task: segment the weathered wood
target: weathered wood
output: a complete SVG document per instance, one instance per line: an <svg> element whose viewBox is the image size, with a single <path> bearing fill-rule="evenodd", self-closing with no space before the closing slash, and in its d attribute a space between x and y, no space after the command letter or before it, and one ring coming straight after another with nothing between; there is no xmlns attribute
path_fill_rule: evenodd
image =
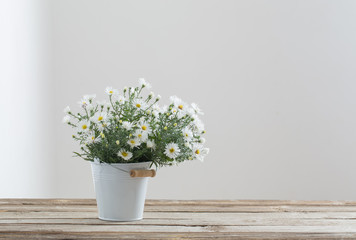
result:
<svg viewBox="0 0 356 240"><path fill-rule="evenodd" d="M314 234L306 233L240 233L236 232L226 233L219 232L197 233L192 232L186 233L144 233L144 234L135 232L119 233L106 232L96 233L68 233L64 232L56 233L57 232L49 233L28 233L25 232L21 233L3 233L0 235L0 239L10 239L44 239L176 239L192 239L196 240L203 239L220 239L229 240L233 239L242 240L256 240L260 239L271 240L271 239L278 240L286 239L297 240L303 239L324 240L329 240L333 239L337 240L344 239L355 239L356 235L351 233L336 233L332 234L326 233L327 234L321 233Z"/></svg>
<svg viewBox="0 0 356 240"><path fill-rule="evenodd" d="M146 218L142 221L124 222L112 222L110 221L104 222L98 219L78 218L74 219L70 218L42 218L8 219L0 219L0 227L11 224L50 224L67 225L65 224L74 225L126 225L156 225L179 226L201 226L205 225L224 226L236 226L234 225L243 226L291 226L289 225L298 226L338 226L353 225L356 221L353 219L326 219L328 218L320 219L311 218L303 219L288 219L287 221L283 218L258 218L254 219L234 217L227 218L222 216L218 216L213 219L195 218L174 218L170 219L164 218Z"/></svg>
<svg viewBox="0 0 356 240"><path fill-rule="evenodd" d="M183 205L174 205L170 206L164 205L145 205L145 212L236 212L259 213L266 212L264 213L275 212L351 212L356 212L356 206L339 206L341 205L333 206L294 206L290 205L272 206L237 206L229 205L213 206L187 205L181 204ZM21 207L22 212L61 212L65 211L66 212L70 211L74 212L79 211L87 211L85 212L97 211L96 205L67 205L63 206L45 205L25 205ZM16 211L20 207L17 205L6 205L0 207L0 212L11 212Z"/></svg>
<svg viewBox="0 0 356 240"><path fill-rule="evenodd" d="M337 205L344 206L356 206L356 201L307 201L285 200L155 200L149 199L145 202L146 206L153 205L166 205L170 206L179 205L193 205L206 206L204 205L213 206L227 205L242 206L277 206L284 205L307 206L333 206ZM64 205L96 205L96 199L19 199L13 198L15 199L0 199L0 206L9 205L57 205L55 206Z"/></svg>
<svg viewBox="0 0 356 240"><path fill-rule="evenodd" d="M96 200L92 199L0 199L0 238L53 239L118 239L207 239L211 238L232 239L356 239L356 202L350 201L304 201L240 200L236 201L232 200L187 201L177 200L146 200L144 220L133 222L112 222L102 221L97 218Z"/></svg>

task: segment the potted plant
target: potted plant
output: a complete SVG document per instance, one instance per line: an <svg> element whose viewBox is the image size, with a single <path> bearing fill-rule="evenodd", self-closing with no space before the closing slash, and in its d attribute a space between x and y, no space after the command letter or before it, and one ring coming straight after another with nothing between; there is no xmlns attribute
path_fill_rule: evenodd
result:
<svg viewBox="0 0 356 240"><path fill-rule="evenodd" d="M188 105L176 96L170 97L170 105L161 107L158 104L161 95L155 97L154 93L143 94L143 90L151 87L144 79L139 79L139 85L135 87L124 88L121 92L111 87L107 87L106 92L108 96L108 101L95 102L96 95L85 95L79 103L81 110L77 113L72 112L69 107L64 108L65 115L63 122L76 129L76 134L71 137L80 143L81 152L74 152L76 156L91 162L92 171L100 220L127 221L142 219L148 177L156 175L154 170L147 170L154 165L156 168L168 165L174 165L183 161L198 160L202 161L209 152L208 148L203 147L205 140L202 136L205 132L203 124L199 118L203 113L195 103Z"/></svg>

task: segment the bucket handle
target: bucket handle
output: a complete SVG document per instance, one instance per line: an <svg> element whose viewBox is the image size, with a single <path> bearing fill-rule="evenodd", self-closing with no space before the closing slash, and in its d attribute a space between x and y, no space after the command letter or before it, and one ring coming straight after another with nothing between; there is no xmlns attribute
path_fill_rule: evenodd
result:
<svg viewBox="0 0 356 240"><path fill-rule="evenodd" d="M141 169L131 170L130 172L126 170L116 167L115 167L110 164L105 163L107 162L103 162L99 161L97 158L93 161L100 164L100 162L104 164L108 165L116 169L130 174L131 177L155 177L156 175L156 171L153 169L145 170Z"/></svg>
<svg viewBox="0 0 356 240"><path fill-rule="evenodd" d="M156 173L157 172L153 169L147 170L138 169L136 170L131 170L130 172L130 176L133 177L155 177Z"/></svg>

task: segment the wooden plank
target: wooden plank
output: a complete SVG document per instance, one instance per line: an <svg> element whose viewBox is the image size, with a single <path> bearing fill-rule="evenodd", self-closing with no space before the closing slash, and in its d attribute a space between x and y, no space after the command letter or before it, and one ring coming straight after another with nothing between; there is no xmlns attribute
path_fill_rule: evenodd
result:
<svg viewBox="0 0 356 240"><path fill-rule="evenodd" d="M251 206L278 206L282 205L313 206L335 206L339 205L350 206L356 206L356 201L306 201L284 200L158 200L146 199L146 206L153 205L165 205L169 206L180 205L198 205L202 206L207 205L220 205ZM55 206L64 205L96 205L96 199L23 199L13 198L11 199L0 199L0 206L3 205L57 205Z"/></svg>
<svg viewBox="0 0 356 240"><path fill-rule="evenodd" d="M272 239L277 240L287 239L296 240L306 239L321 240L325 240L356 239L356 234L350 233L335 233L331 234L327 233L318 233L314 234L308 233L241 233L234 232L226 233L219 232L207 233L192 233L194 232L186 233L145 233L144 235L141 233L114 233L110 232L90 233L67 233L63 232L57 233L45 233L41 232L37 233L31 232L27 232L17 233L10 232L0 234L0 239L26 239L30 240L35 239L192 239L196 240L203 239L220 239L229 240L233 239L238 240L252 240L263 239L268 240Z"/></svg>
<svg viewBox="0 0 356 240"><path fill-rule="evenodd" d="M214 205L210 206L192 205L183 205L148 205L144 208L146 212L247 212L251 213L270 212L351 212L356 212L356 206L346 206L342 205L328 206L306 206L290 205L268 206L249 206L227 205ZM15 211L30 212L34 211L35 212L39 211L46 212L56 212L69 211L73 212L78 211L97 211L96 205L58 205L60 206L52 205L26 205L22 206L16 205L0 205L0 212L10 212Z"/></svg>
<svg viewBox="0 0 356 240"><path fill-rule="evenodd" d="M145 220L133 222L108 222L97 219L97 211L95 199L0 199L0 238L53 239L73 238L80 239L136 239L144 238L149 239L207 239L211 238L230 239L356 239L356 201L315 201L229 200L188 201L182 200L147 200L144 215Z"/></svg>
<svg viewBox="0 0 356 240"><path fill-rule="evenodd" d="M284 232L312 233L310 232L319 233L356 233L356 228L354 224L345 224L342 226L235 226L220 226L208 225L194 226L164 225L86 225L74 225L52 224L40 224L42 225L34 224L7 224L6 229L0 228L0 232L40 232L104 232L140 232L144 233L147 232L246 232L244 233L253 232Z"/></svg>
<svg viewBox="0 0 356 240"><path fill-rule="evenodd" d="M184 212L144 212L144 218L150 218L154 217L170 219L168 218L184 218L182 217L214 219L218 217L243 218L265 218L265 217L277 219L280 218L314 218L312 219L321 218L328 218L349 219L356 218L356 212L311 212L307 213L299 212L284 212L262 213L223 213L225 212L217 213L208 213L200 212L202 213ZM97 212L72 212L68 211L64 212L20 212L2 212L0 215L0 219L35 218L97 218Z"/></svg>
<svg viewBox="0 0 356 240"><path fill-rule="evenodd" d="M285 218L255 218L251 216L243 218L228 218L221 216L223 217L217 217L213 219L197 218L173 218L169 219L165 218L146 218L140 221L126 222L117 222L105 221L95 218L80 219L68 218L58 218L54 219L48 218L10 219L0 219L0 230L5 229L8 224L49 224L67 225L65 224L74 225L148 225L165 225L169 226L173 225L182 226L200 226L204 225L217 226L275 226L332 226L356 225L356 219L321 219L309 218L303 219L297 218L293 219Z"/></svg>

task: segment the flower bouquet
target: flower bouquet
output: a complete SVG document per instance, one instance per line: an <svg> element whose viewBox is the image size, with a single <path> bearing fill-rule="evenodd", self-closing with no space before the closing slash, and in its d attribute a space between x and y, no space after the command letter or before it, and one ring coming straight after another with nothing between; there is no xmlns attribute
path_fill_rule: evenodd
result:
<svg viewBox="0 0 356 240"><path fill-rule="evenodd" d="M121 92L111 87L106 87L107 101L95 102L96 95L85 95L80 102L81 111L77 113L72 112L68 106L64 109L65 115L63 122L74 128L77 132L71 137L80 143L81 152L74 152L76 156L92 162L92 168L99 207L98 191L95 176L101 179L105 171L96 169L105 167L108 171L125 172L133 168L142 168L146 169L152 166L158 167L175 164L188 160L203 160L210 150L203 146L205 140L202 135L205 133L204 126L199 117L203 114L198 105L193 103L189 105L176 96L170 97L170 104L162 107L159 106L160 95L155 96L153 92L144 95L142 90L150 88L150 84L143 79L139 79L139 85L135 87L124 88ZM112 181L123 182L122 177ZM100 219L111 219L106 217Z"/></svg>

